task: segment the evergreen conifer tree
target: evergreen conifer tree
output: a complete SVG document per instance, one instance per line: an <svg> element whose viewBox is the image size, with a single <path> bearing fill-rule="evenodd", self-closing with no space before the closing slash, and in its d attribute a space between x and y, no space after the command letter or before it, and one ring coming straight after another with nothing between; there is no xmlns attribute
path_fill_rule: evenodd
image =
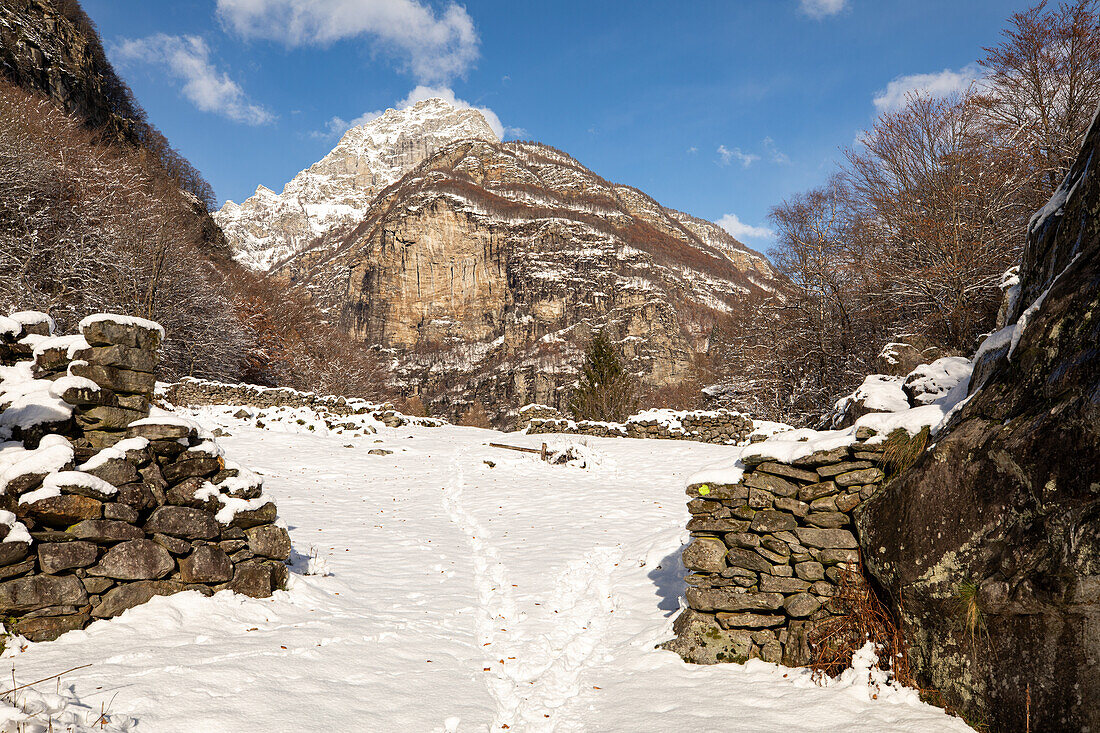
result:
<svg viewBox="0 0 1100 733"><path fill-rule="evenodd" d="M570 409L575 419L622 422L636 410L638 402L637 387L634 375L627 371L611 340L604 332L600 331L593 336L586 353L581 377L570 404Z"/></svg>

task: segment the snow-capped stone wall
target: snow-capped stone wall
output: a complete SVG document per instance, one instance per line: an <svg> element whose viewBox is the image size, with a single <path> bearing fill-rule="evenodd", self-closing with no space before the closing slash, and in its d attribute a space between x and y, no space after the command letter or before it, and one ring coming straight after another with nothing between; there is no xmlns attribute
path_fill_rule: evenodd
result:
<svg viewBox="0 0 1100 733"><path fill-rule="evenodd" d="M53 336L53 323L43 314L23 313L0 319L0 504L0 616L13 619L7 628L32 640L48 640L100 618L110 618L155 596L191 590L207 595L226 588L255 597L267 596L286 583L290 542L288 532L278 524L275 504L264 494L261 477L225 459L220 446L195 423L151 406L161 326L141 319L101 314L84 319L76 336Z"/></svg>
<svg viewBox="0 0 1100 733"><path fill-rule="evenodd" d="M539 405L529 405L520 411L521 429L526 425L527 434L563 433L607 437L651 438L688 440L720 444L738 444L746 442L755 428L753 421L740 413L728 410L704 411L649 410L630 417L623 423L614 423L594 421L573 421L560 416L548 417L545 411L553 409Z"/></svg>
<svg viewBox="0 0 1100 733"><path fill-rule="evenodd" d="M284 387L273 388L243 383L232 384L186 377L169 386L163 392L164 397L171 405L191 407L215 405L223 406L229 405L263 409L276 407L307 408L322 414L328 413L337 416L368 415L389 427L400 427L410 423L425 427L436 427L445 424L443 420L405 415L396 411L392 403L374 403L361 399L304 392Z"/></svg>
<svg viewBox="0 0 1100 733"><path fill-rule="evenodd" d="M852 512L878 490L884 477L882 444L867 444L874 432L864 427L856 431L855 440L780 461L767 443L747 449L735 465L696 475L688 486L691 540L681 556L688 571L687 607L675 622L676 637L664 646L694 663L742 662L752 657L796 667L811 661L810 644L814 627L844 611L836 600L842 585L863 583Z"/></svg>

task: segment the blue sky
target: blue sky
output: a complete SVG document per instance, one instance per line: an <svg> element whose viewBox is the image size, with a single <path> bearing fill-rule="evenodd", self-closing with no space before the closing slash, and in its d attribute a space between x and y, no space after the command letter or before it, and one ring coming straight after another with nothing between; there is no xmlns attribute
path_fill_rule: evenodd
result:
<svg viewBox="0 0 1100 733"><path fill-rule="evenodd" d="M822 182L861 129L913 87L949 90L967 82L983 47L997 43L1007 15L1032 3L1015 0L686 0L676 2L575 0L534 3L511 0L469 0L465 5L426 0L82 0L86 11L99 27L110 57L156 126L207 176L220 200L246 198L261 183L275 190L331 149L347 122L434 89L495 113L508 138L534 139L564 150L607 179L641 188L663 204L721 222L745 242L764 251L769 245L767 211L785 197Z"/></svg>

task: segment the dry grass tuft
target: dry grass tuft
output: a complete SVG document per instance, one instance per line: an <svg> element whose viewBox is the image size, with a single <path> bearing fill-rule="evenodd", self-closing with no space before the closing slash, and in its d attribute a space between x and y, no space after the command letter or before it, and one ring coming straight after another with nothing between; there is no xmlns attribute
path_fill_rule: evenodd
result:
<svg viewBox="0 0 1100 733"><path fill-rule="evenodd" d="M930 430L927 426L915 435L911 435L905 430L900 428L890 433L884 444L883 463L888 481L903 473L913 466L926 449L930 438Z"/></svg>

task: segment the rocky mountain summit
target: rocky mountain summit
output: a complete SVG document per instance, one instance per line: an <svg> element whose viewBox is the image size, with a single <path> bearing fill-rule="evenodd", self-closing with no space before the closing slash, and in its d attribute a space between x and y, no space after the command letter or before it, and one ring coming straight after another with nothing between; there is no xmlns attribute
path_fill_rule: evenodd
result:
<svg viewBox="0 0 1100 733"><path fill-rule="evenodd" d="M261 185L253 195L240 204L228 200L215 217L233 246L238 260L253 269L265 270L321 239L338 235L359 223L377 194L444 145L460 139L498 140L480 112L457 108L435 97L402 110L390 109L376 119L348 130L334 149L322 159L294 177L279 194Z"/></svg>
<svg viewBox="0 0 1100 733"><path fill-rule="evenodd" d="M444 145L375 197L353 230L316 236L307 248L277 264L271 274L285 283L306 286L318 306L354 338L393 354L398 385L405 393L424 392L440 411L454 415L475 398L491 405L537 402L562 407L585 341L596 329L607 328L645 383L652 386L674 385L686 377L714 318L746 295L773 291L779 283L767 260L713 224L665 207L637 189L608 182L560 150L532 142L499 142L486 135ZM247 223L272 241L294 235L261 232L262 220ZM315 171L335 164L328 158L301 175L318 181ZM444 103L433 99L409 111L436 110ZM413 149L398 151L392 159L406 161L418 155ZM341 146L366 134L350 132ZM258 250L241 250L240 257L257 257ZM355 176L343 179L346 192Z"/></svg>

